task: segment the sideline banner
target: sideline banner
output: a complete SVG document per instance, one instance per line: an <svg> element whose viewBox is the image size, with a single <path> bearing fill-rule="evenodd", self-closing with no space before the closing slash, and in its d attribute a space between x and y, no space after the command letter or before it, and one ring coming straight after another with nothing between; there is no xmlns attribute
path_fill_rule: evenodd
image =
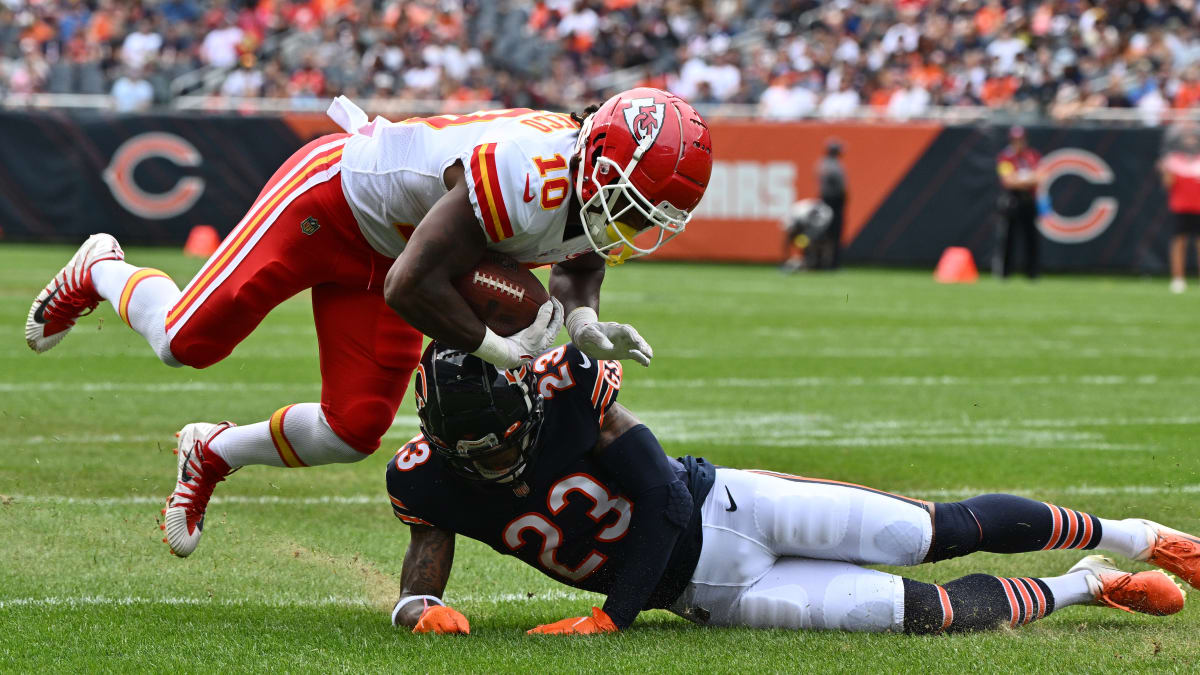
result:
<svg viewBox="0 0 1200 675"><path fill-rule="evenodd" d="M1154 273L1165 271L1167 242L1173 228L1157 166L1162 135L1161 129L1135 128L1088 129L1036 127L1028 129L1029 144L1043 154L1043 179L1038 195L1043 267L1051 271L1100 270ZM1005 128L947 127L940 134L849 242L847 260L866 263L932 266L946 246L965 246L971 250L977 263L986 270L993 254L998 201L1001 191L995 174L995 157L1007 141Z"/></svg>
<svg viewBox="0 0 1200 675"><path fill-rule="evenodd" d="M777 263L783 237L778 223L795 200L817 196L815 168L828 138L841 140L849 192L843 238L849 263L932 267L946 246L966 246L985 269L993 253L998 187L994 160L1006 140L1006 129L997 127L948 127L925 123L909 124L719 121L712 123L715 162L713 180L688 231L653 257L663 259ZM194 224L212 225L223 235L231 231L275 169L305 141L338 129L324 116L151 115L123 116L100 112L0 111L0 238L77 242L91 232L108 231L130 244L180 244ZM1160 129L1039 127L1028 129L1030 144L1045 155L1046 180L1040 197L1045 269L1162 272L1170 226L1156 166L1161 138Z"/></svg>
<svg viewBox="0 0 1200 675"><path fill-rule="evenodd" d="M80 242L90 234L104 230L131 244L181 244L194 224L214 225L223 236L234 227L273 172L300 144L293 131L281 119L232 116L120 116L108 113L45 111L18 112L0 111L0 233L5 239Z"/></svg>

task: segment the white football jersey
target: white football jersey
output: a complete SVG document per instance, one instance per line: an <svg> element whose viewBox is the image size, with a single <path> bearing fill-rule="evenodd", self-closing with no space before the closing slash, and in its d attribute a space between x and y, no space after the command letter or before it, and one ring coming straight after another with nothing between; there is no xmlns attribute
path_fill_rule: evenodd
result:
<svg viewBox="0 0 1200 675"><path fill-rule="evenodd" d="M393 122L378 117L367 125L365 114L345 97L337 97L328 115L353 135L347 140L341 161L342 189L366 240L380 253L395 258L403 251L409 237L436 201L449 191L441 180L445 170L456 161L463 162L471 204L488 240L488 249L505 253L526 264L556 263L593 250L582 233L564 240L571 190L568 166L578 134L578 126L567 114L526 109L489 110L465 115L446 115Z"/></svg>

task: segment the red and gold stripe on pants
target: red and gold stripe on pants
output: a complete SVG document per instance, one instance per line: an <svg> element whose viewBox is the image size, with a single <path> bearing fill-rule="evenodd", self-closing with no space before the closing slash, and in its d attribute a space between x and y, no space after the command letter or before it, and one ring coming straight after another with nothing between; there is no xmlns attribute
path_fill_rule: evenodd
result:
<svg viewBox="0 0 1200 675"><path fill-rule="evenodd" d="M282 181L278 188L261 199L243 219L242 223L229 235L198 277L189 284L182 297L168 313L166 323L169 331L187 313L189 309L214 281L232 262L247 245L257 231L270 226L273 219L267 217L278 205L293 195L303 191L307 181L340 161L344 142L318 152L306 162L287 181Z"/></svg>

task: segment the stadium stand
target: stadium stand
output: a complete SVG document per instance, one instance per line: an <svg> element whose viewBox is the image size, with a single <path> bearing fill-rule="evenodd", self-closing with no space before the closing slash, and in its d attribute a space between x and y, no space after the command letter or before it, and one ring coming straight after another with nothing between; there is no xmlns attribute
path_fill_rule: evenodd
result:
<svg viewBox="0 0 1200 675"><path fill-rule="evenodd" d="M813 0L550 0L495 2L480 0L215 0L0 0L0 91L9 103L34 94L115 94L151 91L152 101L133 96L133 110L149 105L182 107L182 98L235 99L246 109L319 108L331 95L441 101L460 108L492 101L504 106L565 107L641 83L665 87L705 107L734 105L772 119L841 118L867 115L899 119L929 116L931 111L966 107L1067 119L1125 108L1144 121L1155 122L1168 110L1194 108L1200 101L1200 4L1191 0L905 0L817 2Z"/></svg>

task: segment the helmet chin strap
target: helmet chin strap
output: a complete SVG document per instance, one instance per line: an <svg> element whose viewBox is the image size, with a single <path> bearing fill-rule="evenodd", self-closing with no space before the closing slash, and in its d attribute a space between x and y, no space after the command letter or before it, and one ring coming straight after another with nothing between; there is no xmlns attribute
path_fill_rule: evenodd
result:
<svg viewBox="0 0 1200 675"><path fill-rule="evenodd" d="M522 466L510 475L506 476L494 481L495 484L510 487L516 497L524 497L530 495L530 489L525 481L521 477L527 467L527 464ZM493 478L487 475L489 473L476 463L475 468L480 474L486 478Z"/></svg>

